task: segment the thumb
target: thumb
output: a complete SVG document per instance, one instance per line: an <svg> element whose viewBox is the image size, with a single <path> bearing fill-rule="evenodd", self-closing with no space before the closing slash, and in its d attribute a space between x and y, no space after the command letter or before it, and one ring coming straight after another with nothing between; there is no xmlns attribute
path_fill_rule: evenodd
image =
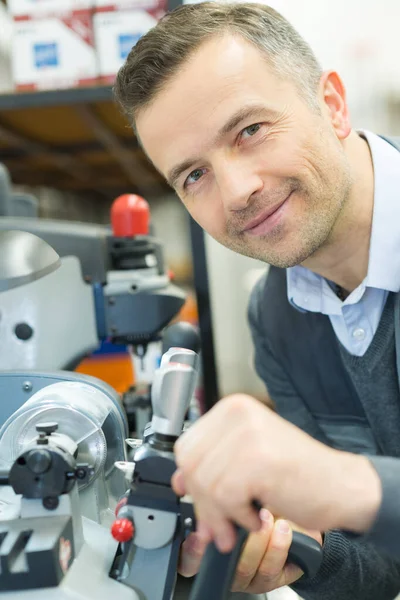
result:
<svg viewBox="0 0 400 600"><path fill-rule="evenodd" d="M204 554L207 544L197 533L191 533L183 543L181 549L178 571L183 577L193 577L199 570L202 558Z"/></svg>

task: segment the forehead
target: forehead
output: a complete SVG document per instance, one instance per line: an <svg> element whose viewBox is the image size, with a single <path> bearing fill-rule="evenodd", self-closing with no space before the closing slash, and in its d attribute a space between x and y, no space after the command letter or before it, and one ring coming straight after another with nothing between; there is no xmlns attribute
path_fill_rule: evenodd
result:
<svg viewBox="0 0 400 600"><path fill-rule="evenodd" d="M149 105L139 113L136 124L139 136L147 153L156 166L164 175L175 162L183 160L189 156L207 151L215 133L231 115L241 109L243 105L262 104L277 112L281 111L293 89L292 85L276 76L259 50L251 44L240 38L226 35L206 42L187 60L179 71Z"/></svg>

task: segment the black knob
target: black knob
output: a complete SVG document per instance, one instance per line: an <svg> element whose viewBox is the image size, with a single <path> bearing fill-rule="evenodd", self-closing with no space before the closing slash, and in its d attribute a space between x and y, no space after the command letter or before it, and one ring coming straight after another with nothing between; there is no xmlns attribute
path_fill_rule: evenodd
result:
<svg viewBox="0 0 400 600"><path fill-rule="evenodd" d="M59 498L56 496L50 496L43 498L42 503L44 507L48 510L54 510L58 507L59 503Z"/></svg>
<svg viewBox="0 0 400 600"><path fill-rule="evenodd" d="M34 332L32 327L28 324L26 323L20 323L15 326L14 331L16 337L22 341L27 341L32 337Z"/></svg>
<svg viewBox="0 0 400 600"><path fill-rule="evenodd" d="M200 337L197 329L189 323L185 322L181 322L174 324L165 329L163 336L163 345L162 350L163 354L171 348L183 348L191 350L198 353L200 349Z"/></svg>
<svg viewBox="0 0 400 600"><path fill-rule="evenodd" d="M55 432L56 432L58 428L58 424L54 422L44 422L36 425L36 431L39 433L45 433L46 435L50 435Z"/></svg>
<svg viewBox="0 0 400 600"><path fill-rule="evenodd" d="M52 461L51 454L46 450L38 449L30 451L26 458L26 465L30 471L36 474L41 474L46 472L50 467Z"/></svg>

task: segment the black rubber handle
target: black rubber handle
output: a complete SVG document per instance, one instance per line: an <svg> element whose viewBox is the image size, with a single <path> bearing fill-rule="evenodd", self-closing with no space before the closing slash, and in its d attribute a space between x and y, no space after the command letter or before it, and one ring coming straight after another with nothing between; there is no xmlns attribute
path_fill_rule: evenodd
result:
<svg viewBox="0 0 400 600"><path fill-rule="evenodd" d="M316 540L309 536L299 532L293 531L292 543L289 550L288 557L288 562L296 565L301 568L305 575L309 578L315 577L321 565L323 557L323 551L321 545Z"/></svg>
<svg viewBox="0 0 400 600"><path fill-rule="evenodd" d="M229 553L223 554L219 552L214 543L209 544L202 560L199 572L196 577L188 600L225 600L228 596L230 592L236 569L244 545L248 536L248 531L242 528L237 528L237 541L233 550Z"/></svg>
<svg viewBox="0 0 400 600"><path fill-rule="evenodd" d="M229 554L223 554L218 551L214 543L209 544L202 560L200 570L196 578L190 594L189 600L226 600L230 592L236 570L242 550L249 533L244 528L237 528L237 542L235 547ZM293 540L288 555L288 562L298 565L309 578L316 575L322 562L323 554L322 548L316 540L306 535L293 531Z"/></svg>

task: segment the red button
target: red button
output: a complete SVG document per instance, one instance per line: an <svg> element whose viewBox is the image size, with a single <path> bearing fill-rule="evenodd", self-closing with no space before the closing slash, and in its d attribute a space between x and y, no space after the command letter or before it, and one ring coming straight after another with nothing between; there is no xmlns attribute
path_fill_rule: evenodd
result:
<svg viewBox="0 0 400 600"><path fill-rule="evenodd" d="M132 522L127 518L116 519L113 524L111 528L111 533L114 539L121 543L130 541L133 537L134 531L134 527Z"/></svg>

